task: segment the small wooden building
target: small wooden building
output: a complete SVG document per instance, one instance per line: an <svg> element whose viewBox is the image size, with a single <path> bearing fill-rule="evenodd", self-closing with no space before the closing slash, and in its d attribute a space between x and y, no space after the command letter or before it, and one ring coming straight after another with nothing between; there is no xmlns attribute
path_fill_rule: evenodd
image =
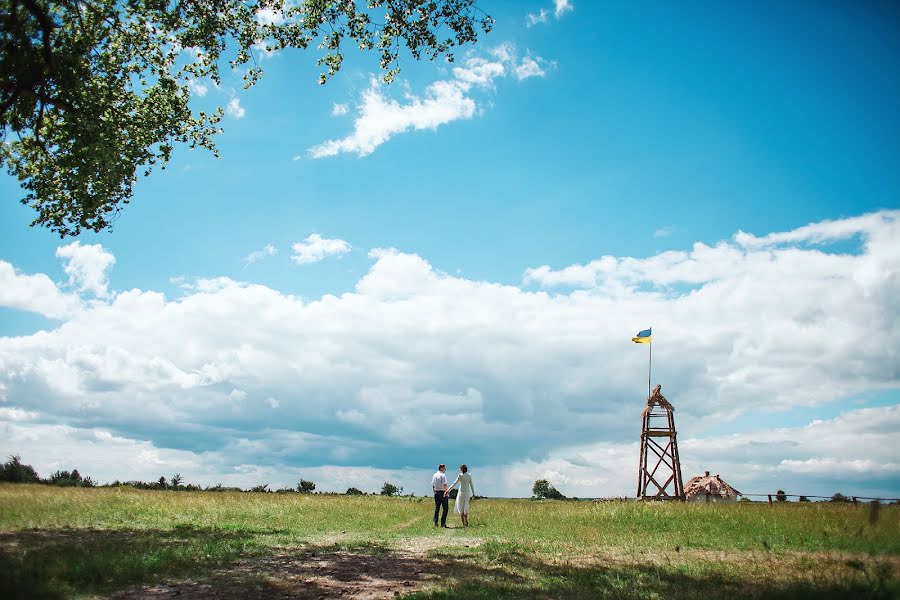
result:
<svg viewBox="0 0 900 600"><path fill-rule="evenodd" d="M740 492L720 478L718 474L711 476L708 470L704 475L693 477L685 486L685 497L687 502L712 503L722 503L735 502L740 494Z"/></svg>

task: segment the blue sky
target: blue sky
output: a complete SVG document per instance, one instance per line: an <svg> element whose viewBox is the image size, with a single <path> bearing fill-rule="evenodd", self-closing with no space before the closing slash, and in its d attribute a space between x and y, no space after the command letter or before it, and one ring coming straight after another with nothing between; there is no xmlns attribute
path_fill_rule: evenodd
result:
<svg viewBox="0 0 900 600"><path fill-rule="evenodd" d="M534 478L549 476L564 493L592 496L632 493L647 350L629 342L638 329L654 326L654 379L676 406L686 475L713 469L744 492L800 486L798 493L900 495L896 440L900 422L898 334L900 166L900 14L891 3L642 4L625 7L595 1L481 3L498 20L495 29L450 64L404 61L401 76L390 87L373 82L374 57L350 55L340 74L321 87L310 51L261 57L264 80L245 93L236 74L194 98L197 108L231 104L219 142L222 158L181 148L167 169L138 182L133 200L111 232L81 235L77 245L27 225L33 217L13 179L1 178L0 258L6 292L0 296L0 426L6 429L0 452L20 454L43 472L75 466L102 479L152 478L181 471L189 481L288 484L303 476L340 491L361 481L375 490L386 477L422 493L433 462L468 462L492 495L526 495Z"/></svg>

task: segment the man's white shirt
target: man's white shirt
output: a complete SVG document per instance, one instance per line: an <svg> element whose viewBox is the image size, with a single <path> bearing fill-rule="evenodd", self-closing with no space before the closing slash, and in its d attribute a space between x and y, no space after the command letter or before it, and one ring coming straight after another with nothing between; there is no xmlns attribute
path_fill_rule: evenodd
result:
<svg viewBox="0 0 900 600"><path fill-rule="evenodd" d="M433 475L432 482L432 487L435 492L444 490L447 483L446 475L439 471Z"/></svg>

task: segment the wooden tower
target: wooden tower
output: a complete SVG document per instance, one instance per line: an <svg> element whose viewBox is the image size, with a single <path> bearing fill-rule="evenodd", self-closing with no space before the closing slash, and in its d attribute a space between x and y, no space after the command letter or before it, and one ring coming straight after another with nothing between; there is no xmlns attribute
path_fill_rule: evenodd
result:
<svg viewBox="0 0 900 600"><path fill-rule="evenodd" d="M661 386L657 384L647 401L647 405L643 412L643 425L642 429L637 497L641 499L685 500L672 406L661 393Z"/></svg>

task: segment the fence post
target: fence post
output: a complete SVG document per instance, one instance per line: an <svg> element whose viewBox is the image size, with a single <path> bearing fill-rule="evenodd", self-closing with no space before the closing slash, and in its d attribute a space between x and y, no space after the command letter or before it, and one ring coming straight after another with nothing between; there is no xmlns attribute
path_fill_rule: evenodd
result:
<svg viewBox="0 0 900 600"><path fill-rule="evenodd" d="M768 494L768 503L770 506L773 502L772 501L772 495L770 494Z"/></svg>

